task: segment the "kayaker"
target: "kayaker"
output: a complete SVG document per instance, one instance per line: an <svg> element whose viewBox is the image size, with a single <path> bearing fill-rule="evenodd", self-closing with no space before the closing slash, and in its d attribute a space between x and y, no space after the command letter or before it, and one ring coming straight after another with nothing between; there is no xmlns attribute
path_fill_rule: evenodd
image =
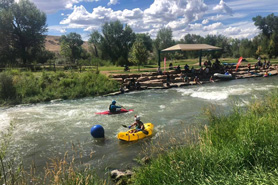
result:
<svg viewBox="0 0 278 185"><path fill-rule="evenodd" d="M134 125L135 127L135 129L130 131L130 133L135 133L139 131L141 131L145 129L144 127L144 123L141 121L140 120L140 116L135 116L135 122L127 128L129 128L129 129L133 127Z"/></svg>
<svg viewBox="0 0 278 185"><path fill-rule="evenodd" d="M109 107L109 111L112 112L120 111L121 106L116 106L116 102L117 101L113 100Z"/></svg>

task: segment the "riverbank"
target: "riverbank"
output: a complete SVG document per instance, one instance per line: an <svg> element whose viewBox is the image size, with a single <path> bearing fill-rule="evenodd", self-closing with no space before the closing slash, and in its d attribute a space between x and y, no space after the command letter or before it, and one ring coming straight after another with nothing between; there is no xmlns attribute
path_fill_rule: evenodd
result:
<svg viewBox="0 0 278 185"><path fill-rule="evenodd" d="M131 184L276 184L278 177L277 169L278 161L278 124L277 120L278 108L278 91L263 99L253 103L245 110L243 109L235 108L231 114L227 115L220 115L211 109L207 113L209 120L209 127L205 126L200 136L198 144L189 144L193 142L188 141L188 146L182 147L173 147L165 153L156 155L151 160L150 164L135 169L135 173L128 183Z"/></svg>
<svg viewBox="0 0 278 185"><path fill-rule="evenodd" d="M42 72L39 76L31 72L19 72L19 70L9 70L0 74L0 104L5 105L11 105L31 103L46 102L59 99L61 100L83 98L81 97L97 96L107 94L115 91L119 89L119 84L112 81L108 79L105 75L99 74L92 72L84 72L80 73L74 72Z"/></svg>

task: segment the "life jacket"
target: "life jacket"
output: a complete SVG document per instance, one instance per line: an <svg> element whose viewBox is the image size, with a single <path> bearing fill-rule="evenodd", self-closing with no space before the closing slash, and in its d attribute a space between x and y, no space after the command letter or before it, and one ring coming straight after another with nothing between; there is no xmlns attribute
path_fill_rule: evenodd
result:
<svg viewBox="0 0 278 185"><path fill-rule="evenodd" d="M144 130L145 129L144 124L143 122L139 121L140 122L136 125L136 129L141 129L142 124L143 125L143 129L141 130Z"/></svg>
<svg viewBox="0 0 278 185"><path fill-rule="evenodd" d="M112 111L112 107L111 109L112 103L111 105L110 103L109 108L110 113Z"/></svg>
<svg viewBox="0 0 278 185"><path fill-rule="evenodd" d="M115 104L113 109L112 106L114 104L110 104L109 109L110 112L116 112L116 111Z"/></svg>

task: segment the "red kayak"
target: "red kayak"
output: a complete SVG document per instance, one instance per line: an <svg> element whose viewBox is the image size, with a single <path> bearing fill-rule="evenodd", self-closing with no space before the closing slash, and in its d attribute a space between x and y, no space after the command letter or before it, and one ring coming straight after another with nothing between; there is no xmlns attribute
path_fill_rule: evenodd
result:
<svg viewBox="0 0 278 185"><path fill-rule="evenodd" d="M99 112L98 112L94 114L106 115L117 114L129 112L133 112L135 110L131 109L127 110L128 109L120 109L120 111L113 112L113 113L109 111Z"/></svg>

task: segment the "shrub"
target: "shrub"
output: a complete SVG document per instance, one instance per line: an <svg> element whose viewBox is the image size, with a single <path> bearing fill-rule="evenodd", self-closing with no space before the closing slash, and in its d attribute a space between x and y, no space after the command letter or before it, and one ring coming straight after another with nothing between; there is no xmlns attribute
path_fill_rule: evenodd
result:
<svg viewBox="0 0 278 185"><path fill-rule="evenodd" d="M7 73L6 74L5 72L0 74L0 98L4 100L7 100L16 98L16 89L13 83L13 79L12 76Z"/></svg>

